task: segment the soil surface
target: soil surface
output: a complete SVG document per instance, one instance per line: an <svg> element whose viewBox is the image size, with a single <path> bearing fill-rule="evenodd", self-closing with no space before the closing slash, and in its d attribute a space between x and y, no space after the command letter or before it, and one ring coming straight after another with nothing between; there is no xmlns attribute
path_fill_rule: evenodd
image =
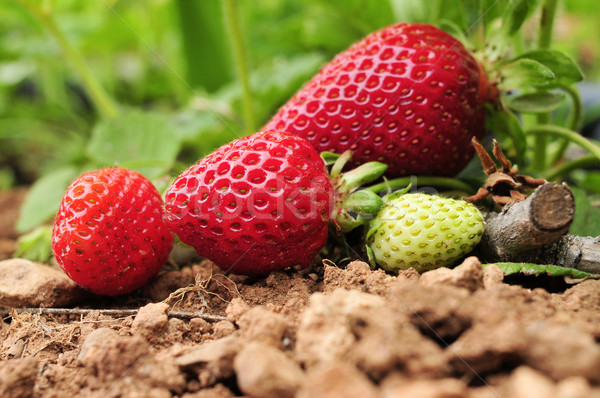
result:
<svg viewBox="0 0 600 398"><path fill-rule="evenodd" d="M149 286L134 294L116 298L94 297L66 287L62 299L76 303L65 314L13 313L0 323L0 397L174 397L197 398L245 396L250 397L425 397L429 398L558 397L600 397L600 280L587 280L571 285L555 278L505 278L501 270L492 264L484 268L474 256L452 270L444 268L419 275L412 269L393 276L357 260L342 268L329 264L318 264L304 271L275 272L263 280L225 274L211 263L181 249L173 255L180 268L169 265ZM6 233L14 222L12 201L0 197L1 242L14 243L15 235Z"/></svg>

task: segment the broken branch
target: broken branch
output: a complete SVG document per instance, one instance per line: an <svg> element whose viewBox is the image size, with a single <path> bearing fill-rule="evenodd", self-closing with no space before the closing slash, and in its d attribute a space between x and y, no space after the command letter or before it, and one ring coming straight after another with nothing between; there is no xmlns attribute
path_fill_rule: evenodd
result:
<svg viewBox="0 0 600 398"><path fill-rule="evenodd" d="M572 268L591 273L600 274L600 237L580 237L566 234L574 217L575 201L572 192L566 184L547 183L538 188L533 194L523 201L507 205L500 213L486 213L486 229L478 249L478 254L485 262L523 262L541 264L552 264Z"/></svg>

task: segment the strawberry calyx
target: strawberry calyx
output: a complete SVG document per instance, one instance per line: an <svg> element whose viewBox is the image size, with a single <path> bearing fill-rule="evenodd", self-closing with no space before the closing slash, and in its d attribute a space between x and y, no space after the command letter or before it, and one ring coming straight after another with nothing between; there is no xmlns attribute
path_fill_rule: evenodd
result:
<svg viewBox="0 0 600 398"><path fill-rule="evenodd" d="M332 164L330 175L332 185L335 191L335 202L332 220L338 229L343 232L348 232L363 224L379 212L383 202L379 195L367 190L358 190L362 186L378 179L384 174L388 167L385 163L377 162L368 162L346 172L341 172L345 165L352 160L352 151L346 151L340 155L327 152L320 154L326 163Z"/></svg>

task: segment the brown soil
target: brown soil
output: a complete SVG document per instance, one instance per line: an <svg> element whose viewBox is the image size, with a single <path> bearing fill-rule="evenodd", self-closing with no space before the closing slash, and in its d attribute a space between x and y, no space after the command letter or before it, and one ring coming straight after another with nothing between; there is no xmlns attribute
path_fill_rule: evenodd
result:
<svg viewBox="0 0 600 398"><path fill-rule="evenodd" d="M357 260L344 268L321 264L301 272L275 272L263 281L224 274L209 261L196 261L180 269L165 270L150 286L135 294L117 298L88 297L79 308L112 309L141 308L136 316L107 316L96 312L66 315L15 314L0 323L0 397L62 397L66 396L103 397L340 397L600 397L600 280L587 280L573 286L550 278L505 279L499 268L490 265L484 269L473 256L457 268L434 270L420 276L411 270L394 277ZM168 311L200 312L224 317L216 320L172 316Z"/></svg>

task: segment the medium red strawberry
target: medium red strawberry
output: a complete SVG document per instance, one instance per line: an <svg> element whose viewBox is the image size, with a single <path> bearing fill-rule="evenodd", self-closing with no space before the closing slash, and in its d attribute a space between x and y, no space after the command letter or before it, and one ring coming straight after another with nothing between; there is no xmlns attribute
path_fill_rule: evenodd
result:
<svg viewBox="0 0 600 398"><path fill-rule="evenodd" d="M305 268L326 242L329 218L333 207L333 189L324 162L306 140L287 133L267 131L236 140L220 148L183 172L166 192L166 221L183 242L193 247L202 256L210 259L223 269L234 273L255 276L263 276L274 270L296 265Z"/></svg>
<svg viewBox="0 0 600 398"><path fill-rule="evenodd" d="M418 175L453 175L459 172L473 156L471 140L474 136L480 138L484 131L483 95L486 91L485 79L476 61L461 43L448 34L432 26L418 23L399 23L374 32L335 57L268 122L264 129L284 130L307 139L318 152L326 151L341 153L352 149L355 165L375 160L388 164L387 176Z"/></svg>
<svg viewBox="0 0 600 398"><path fill-rule="evenodd" d="M97 294L114 295L129 293L147 284L159 271L166 261L171 250L173 238L163 219L163 202L158 192L149 180L137 172L121 168L108 168L85 173L75 180L66 191L56 218L52 236L52 245L55 256L61 267L69 277L83 287Z"/></svg>

